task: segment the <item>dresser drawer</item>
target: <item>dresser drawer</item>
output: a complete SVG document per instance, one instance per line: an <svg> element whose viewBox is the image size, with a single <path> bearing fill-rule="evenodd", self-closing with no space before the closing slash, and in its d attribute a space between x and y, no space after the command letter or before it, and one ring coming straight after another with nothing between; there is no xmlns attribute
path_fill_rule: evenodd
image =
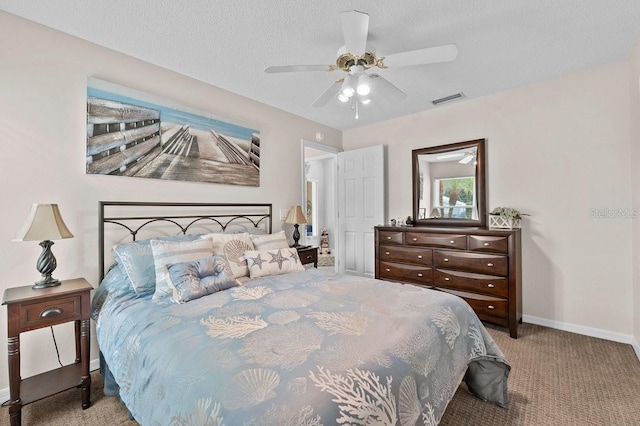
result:
<svg viewBox="0 0 640 426"><path fill-rule="evenodd" d="M407 232L405 238L406 238L405 243L408 245L414 245L435 247L452 248L463 250L467 248L467 235L451 234L425 233L415 232Z"/></svg>
<svg viewBox="0 0 640 426"><path fill-rule="evenodd" d="M20 310L20 327L22 331L26 331L61 323L81 319L81 295L77 294L71 296L58 298L55 300L43 301L35 303L23 304Z"/></svg>
<svg viewBox="0 0 640 426"><path fill-rule="evenodd" d="M378 266L379 277L376 277L390 280L407 281L422 284L426 284L431 285L433 277L433 270L429 267L409 265L379 261Z"/></svg>
<svg viewBox="0 0 640 426"><path fill-rule="evenodd" d="M502 236L491 236L469 235L469 250L478 251L488 252L503 253L508 253L508 237Z"/></svg>
<svg viewBox="0 0 640 426"><path fill-rule="evenodd" d="M508 297L508 282L506 278L472 273L438 269L434 269L434 286L441 287L445 287L458 290L484 294L497 297Z"/></svg>
<svg viewBox="0 0 640 426"><path fill-rule="evenodd" d="M387 231L378 231L378 244L403 244L403 232Z"/></svg>
<svg viewBox="0 0 640 426"><path fill-rule="evenodd" d="M379 245L379 259L383 261L406 263L418 265L432 265L432 250L429 249L415 248L403 246L389 246Z"/></svg>
<svg viewBox="0 0 640 426"><path fill-rule="evenodd" d="M478 316L484 316L482 315L497 317L507 317L508 311L508 304L507 300L489 300L480 298L470 297L462 297L471 307Z"/></svg>
<svg viewBox="0 0 640 426"><path fill-rule="evenodd" d="M506 276L508 271L508 256L487 254L451 251L434 250L434 266L442 268L459 270L494 275Z"/></svg>

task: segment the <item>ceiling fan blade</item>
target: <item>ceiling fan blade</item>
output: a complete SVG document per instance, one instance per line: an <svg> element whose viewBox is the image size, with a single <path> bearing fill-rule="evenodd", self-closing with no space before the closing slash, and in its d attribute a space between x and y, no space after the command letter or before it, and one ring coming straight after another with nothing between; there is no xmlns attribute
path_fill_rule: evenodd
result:
<svg viewBox="0 0 640 426"><path fill-rule="evenodd" d="M387 56L382 61L385 67L397 67L436 63L453 61L457 56L458 50L455 44L449 44L440 46L398 53Z"/></svg>
<svg viewBox="0 0 640 426"><path fill-rule="evenodd" d="M335 67L332 65L293 65L289 66L270 66L265 68L263 72L270 73L298 72L311 71L334 71Z"/></svg>
<svg viewBox="0 0 640 426"><path fill-rule="evenodd" d="M377 96L378 94L382 96L388 100L393 103L398 103L404 100L407 96L407 94L384 78L377 74L370 74L371 82L371 93Z"/></svg>
<svg viewBox="0 0 640 426"><path fill-rule="evenodd" d="M346 51L355 55L360 55L365 53L368 33L369 21L369 15L365 13L353 10L340 13L346 50Z"/></svg>
<svg viewBox="0 0 640 426"><path fill-rule="evenodd" d="M324 93L320 95L312 105L314 107L321 107L327 104L331 99L336 97L340 91L344 79L339 79L332 84Z"/></svg>

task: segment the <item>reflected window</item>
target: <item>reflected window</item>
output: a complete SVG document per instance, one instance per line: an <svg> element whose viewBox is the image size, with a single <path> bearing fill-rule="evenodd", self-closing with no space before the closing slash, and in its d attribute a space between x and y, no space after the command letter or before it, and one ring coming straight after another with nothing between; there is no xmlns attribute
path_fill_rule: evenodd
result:
<svg viewBox="0 0 640 426"><path fill-rule="evenodd" d="M476 209L476 201L474 195L475 181L475 177L471 176L467 177L458 177L438 179L433 180L434 185L432 193L434 197L431 202L438 217L447 218L457 218L470 219L474 218Z"/></svg>
<svg viewBox="0 0 640 426"><path fill-rule="evenodd" d="M307 179L306 184L306 218L308 223L306 227L307 236L317 236L318 234L317 214L316 213L318 209L318 182L314 180Z"/></svg>

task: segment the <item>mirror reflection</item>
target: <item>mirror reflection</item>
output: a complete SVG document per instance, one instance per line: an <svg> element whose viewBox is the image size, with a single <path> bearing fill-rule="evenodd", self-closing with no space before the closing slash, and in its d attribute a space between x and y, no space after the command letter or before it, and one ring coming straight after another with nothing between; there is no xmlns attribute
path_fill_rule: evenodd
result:
<svg viewBox="0 0 640 426"><path fill-rule="evenodd" d="M435 224L484 226L485 221L484 198L484 140L478 140L415 150L413 151L414 187L414 215L417 224L435 225Z"/></svg>

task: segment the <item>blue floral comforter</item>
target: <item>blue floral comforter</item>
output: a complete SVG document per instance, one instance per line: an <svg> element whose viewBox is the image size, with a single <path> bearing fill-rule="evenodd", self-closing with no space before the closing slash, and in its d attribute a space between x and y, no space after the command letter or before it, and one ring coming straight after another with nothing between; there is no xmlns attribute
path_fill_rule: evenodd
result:
<svg viewBox="0 0 640 426"><path fill-rule="evenodd" d="M108 274L94 296L93 311L101 353L119 390L119 395L135 419L142 425L320 425L347 424L406 425L436 425L464 376L472 393L501 405L506 405L508 366L502 353L471 309L462 299L442 292L365 278L328 273L314 269L252 280L244 286L232 288L182 304L157 302L135 295L125 277L116 266Z"/></svg>

